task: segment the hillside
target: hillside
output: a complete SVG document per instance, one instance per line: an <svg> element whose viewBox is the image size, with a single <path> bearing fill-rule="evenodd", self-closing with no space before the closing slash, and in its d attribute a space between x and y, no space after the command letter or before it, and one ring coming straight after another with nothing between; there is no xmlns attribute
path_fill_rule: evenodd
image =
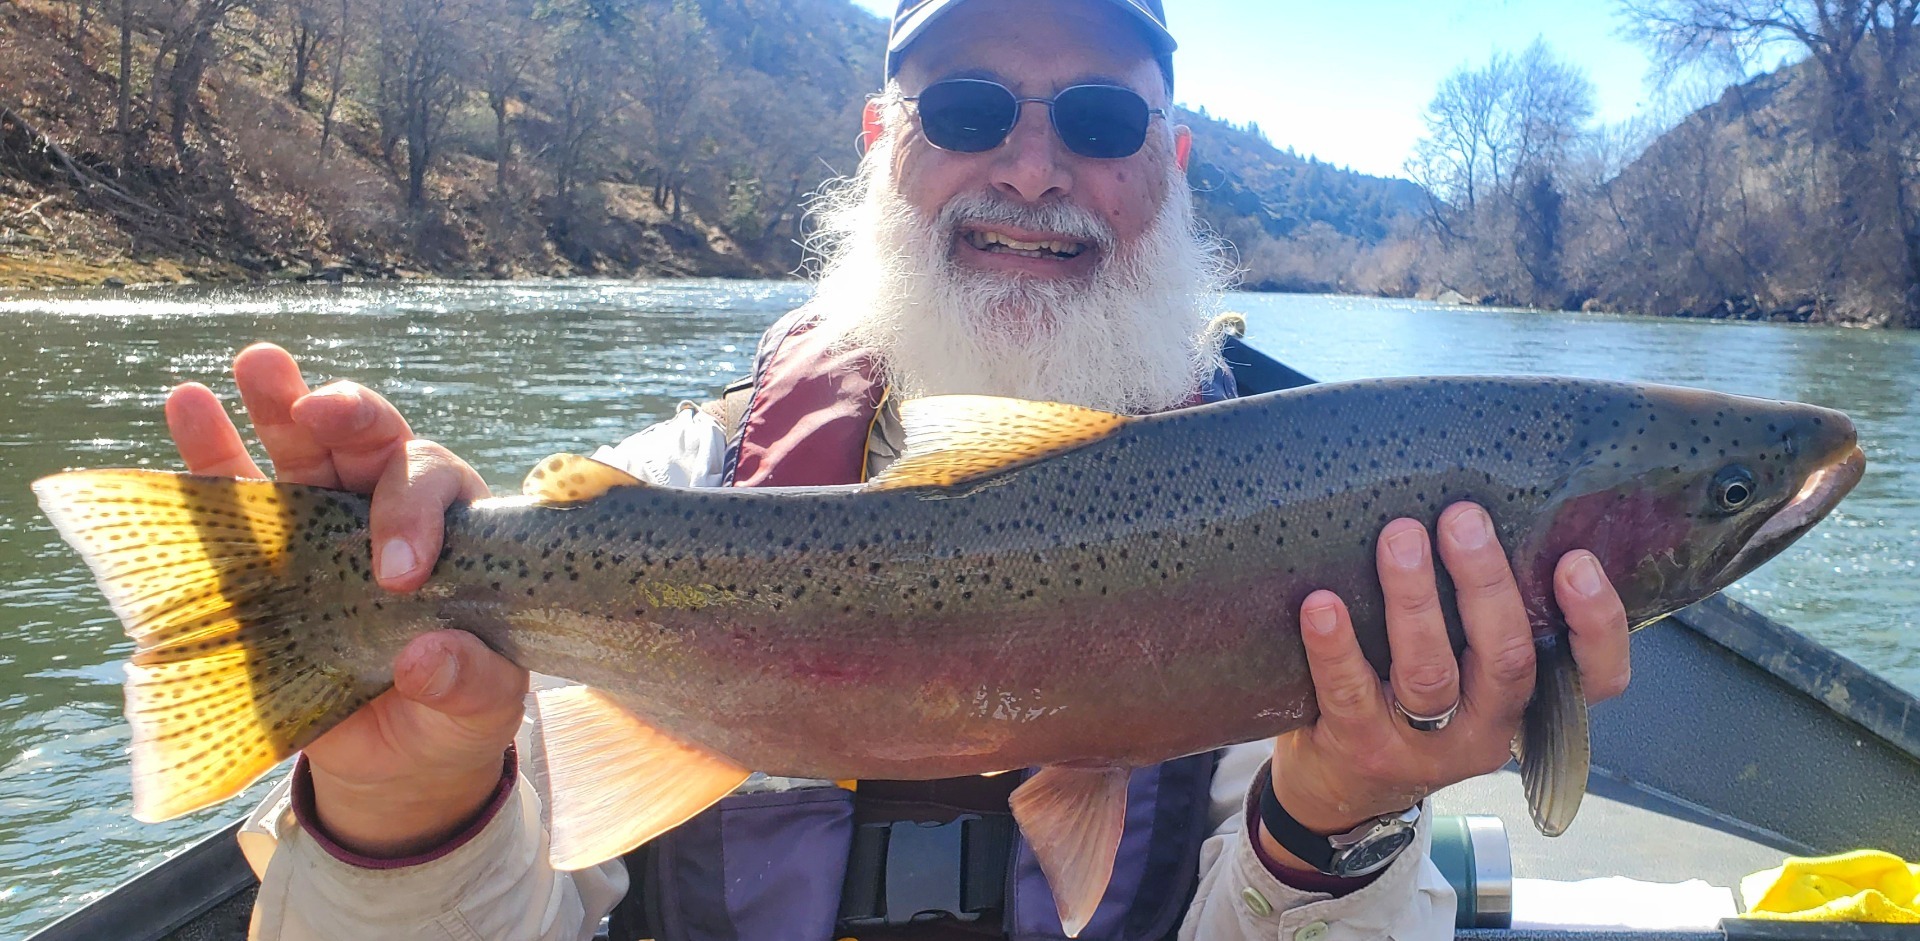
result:
<svg viewBox="0 0 1920 941"><path fill-rule="evenodd" d="M1177 119L1194 129L1195 147L1189 174L1201 218L1232 247L1244 271L1242 285L1251 290L1409 295L1415 289L1405 249L1417 227L1425 201L1421 189L1408 181L1364 175L1274 147L1256 127L1239 127L1197 110L1181 109Z"/></svg>
<svg viewBox="0 0 1920 941"><path fill-rule="evenodd" d="M1899 325L1907 303L1920 318L1920 304L1903 300L1902 292L1920 290L1901 267L1909 248L1902 245L1900 204L1920 205L1919 178L1883 183L1893 194L1876 198L1852 191L1843 159L1827 140L1830 105L1813 62L1803 62L1739 83L1656 139L1605 188L1630 237L1601 244L1608 277L1593 281L1593 304L1618 309L1645 309L1694 316ZM1920 107L1920 88L1913 88L1906 107ZM1882 98L1882 107L1891 113L1899 108Z"/></svg>
<svg viewBox="0 0 1920 941"><path fill-rule="evenodd" d="M84 31L72 4L31 1L0 6L0 285L287 277L662 275L776 276L793 269L804 196L854 159L847 133L859 94L878 71L882 23L843 0L707 0L701 4L640 1L607 7L404 0L378 7L360 0L309 0L255 7L218 0L130 0L131 89L120 112L118 26L96 9ZM220 29L191 34L209 7L229 5ZM423 51L444 54L450 61L419 66ZM469 29L489 16L505 33Z"/></svg>
<svg viewBox="0 0 1920 941"><path fill-rule="evenodd" d="M822 181L852 168L857 106L878 77L885 23L845 0L364 0L132 0L102 9L95 0L19 0L0 7L0 285L317 277L742 276L782 276L799 264L805 199ZM1419 199L1406 183L1359 176L1273 147L1254 129L1237 129L1199 111L1182 113L1199 138L1193 176L1204 218L1239 249L1254 287L1331 288L1323 258L1379 244ZM122 26L131 64L125 99L120 88ZM1275 259L1309 260L1317 270L1283 270Z"/></svg>

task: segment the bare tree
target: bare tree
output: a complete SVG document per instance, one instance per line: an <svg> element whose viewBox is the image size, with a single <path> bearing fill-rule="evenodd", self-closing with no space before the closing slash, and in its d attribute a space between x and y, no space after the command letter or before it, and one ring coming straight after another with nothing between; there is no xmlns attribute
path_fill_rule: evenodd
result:
<svg viewBox="0 0 1920 941"><path fill-rule="evenodd" d="M381 119L384 155L390 161L392 148L401 140L406 141L406 205L413 210L425 206L425 177L438 151L438 143L452 110L465 94L460 70L465 54L455 0L391 0L381 8L378 44L381 74L379 115Z"/></svg>
<svg viewBox="0 0 1920 941"><path fill-rule="evenodd" d="M154 59L153 99L156 110L167 110L169 117L169 136L177 155L184 162L192 162L184 131L197 117L199 91L206 72L219 56L217 33L231 13L247 6L251 0L167 0L163 5L165 21L164 32Z"/></svg>
<svg viewBox="0 0 1920 941"><path fill-rule="evenodd" d="M1896 320L1920 328L1920 180L1920 167L1909 153L1920 134L1912 77L1920 66L1920 0L1627 0L1624 5L1639 36L1660 56L1660 65L1668 74L1705 62L1747 70L1783 48L1790 54L1804 54L1811 63L1820 95L1804 117L1833 161L1837 191L1830 209L1836 238L1811 247L1829 254L1832 267L1847 287L1864 290L1867 305L1893 307Z"/></svg>
<svg viewBox="0 0 1920 941"><path fill-rule="evenodd" d="M635 55L634 80L635 93L647 116L651 148L658 162L653 196L656 206L666 210L670 202L674 221L681 219L684 182L708 142L697 130L698 122L691 120L705 105L706 92L719 66L697 6L689 0L657 0L653 7L637 20L632 36Z"/></svg>
<svg viewBox="0 0 1920 941"><path fill-rule="evenodd" d="M509 171L513 149L509 126L509 109L514 99L522 95L526 86L528 72L540 50L540 44L531 40L535 34L533 4L527 0L479 0L469 24L474 30L472 44L477 58L476 69L478 82L494 117L496 178L495 197L504 206L509 199Z"/></svg>
<svg viewBox="0 0 1920 941"><path fill-rule="evenodd" d="M626 74L626 62L616 53L615 42L605 27L591 21L571 24L559 41L553 83L555 106L555 133L547 154L554 170L555 196L550 222L558 238L565 240L575 219L577 190L597 173L596 159L602 154L608 131L626 104L621 86Z"/></svg>
<svg viewBox="0 0 1920 941"><path fill-rule="evenodd" d="M352 13L351 0L338 0L334 31L336 37L328 78L328 96L322 112L322 132L319 148L321 160L326 161L334 131L337 109L346 81L346 52L351 40Z"/></svg>
<svg viewBox="0 0 1920 941"><path fill-rule="evenodd" d="M1518 56L1496 53L1483 68L1462 67L1445 80L1426 114L1429 133L1419 142L1408 172L1428 192L1428 220L1447 248L1458 256L1449 286L1525 303L1563 304L1566 284L1559 266L1566 225L1566 180L1593 113L1593 90L1583 71L1557 57L1538 39Z"/></svg>
<svg viewBox="0 0 1920 941"><path fill-rule="evenodd" d="M322 49L334 39L332 33L336 23L331 4L324 0L286 0L286 13L288 20L288 49L290 56L287 91L288 97L298 104L305 104L305 89L314 62Z"/></svg>

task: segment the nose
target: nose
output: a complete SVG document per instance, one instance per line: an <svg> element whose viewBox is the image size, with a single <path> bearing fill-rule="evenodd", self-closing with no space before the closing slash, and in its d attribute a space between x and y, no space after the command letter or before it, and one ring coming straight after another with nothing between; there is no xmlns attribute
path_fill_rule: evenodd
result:
<svg viewBox="0 0 1920 941"><path fill-rule="evenodd" d="M1072 189L1072 176L1068 162L1072 157L1053 130L1047 104L1029 102L1022 107L1018 120L1005 143L996 151L992 182L995 189L1004 195L1030 203L1067 195Z"/></svg>

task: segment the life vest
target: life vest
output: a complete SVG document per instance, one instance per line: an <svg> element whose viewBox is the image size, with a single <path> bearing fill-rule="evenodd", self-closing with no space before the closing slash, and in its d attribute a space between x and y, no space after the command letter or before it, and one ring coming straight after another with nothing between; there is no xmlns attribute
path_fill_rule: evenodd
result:
<svg viewBox="0 0 1920 941"><path fill-rule="evenodd" d="M853 790L827 784L736 793L627 858L632 888L614 915L613 941L831 941L836 938L1009 938L1015 941L1065 941L1050 890L1035 856L1013 827L1005 798L1024 774L924 782L859 782ZM869 355L839 348L813 329L816 322L795 311L765 332L756 355L751 390L726 457L725 480L730 486L815 486L864 481L871 437L887 395ZM1199 850L1209 833L1209 794L1217 756L1203 753L1132 772L1126 821L1108 892L1080 938L1090 941L1160 941L1174 936L1197 887ZM1233 397L1234 379L1223 369L1196 396L1196 402Z"/></svg>

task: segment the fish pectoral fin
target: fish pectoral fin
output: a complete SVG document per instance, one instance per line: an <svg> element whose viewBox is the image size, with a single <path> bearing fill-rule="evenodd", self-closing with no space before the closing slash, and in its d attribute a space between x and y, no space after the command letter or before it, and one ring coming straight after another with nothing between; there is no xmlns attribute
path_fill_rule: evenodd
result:
<svg viewBox="0 0 1920 941"><path fill-rule="evenodd" d="M145 822L164 821L232 797L385 688L366 683L315 655L324 647L305 634L311 601L287 560L290 545L298 539L302 522L292 505L314 489L268 482L133 470L97 470L59 474L36 481L32 487L59 533L80 552L136 647L126 668L125 710L130 726L134 815Z"/></svg>
<svg viewBox="0 0 1920 941"><path fill-rule="evenodd" d="M1009 800L1015 819L1032 848L1049 883L1067 937L1076 937L1087 925L1104 894L1111 876L1125 821L1129 770L1124 768L1086 768L1049 765L1015 789Z"/></svg>
<svg viewBox="0 0 1920 941"><path fill-rule="evenodd" d="M750 771L723 757L652 728L606 694L585 686L538 690L533 699L537 721L531 758L533 774L547 785L546 811L552 866L563 871L583 869L614 858L674 828L720 800L747 779Z"/></svg>
<svg viewBox="0 0 1920 941"><path fill-rule="evenodd" d="M1082 447L1106 437L1131 420L1124 416L1071 405L975 395L947 395L910 400L901 405L900 416L905 436L905 455L867 483L870 489L950 486L1009 470Z"/></svg>
<svg viewBox="0 0 1920 941"><path fill-rule="evenodd" d="M1512 749L1517 759L1531 815L1539 831L1549 836L1559 836L1570 826L1584 796L1590 768L1590 749L1588 708L1568 639L1563 636L1539 647L1535 694L1523 717L1521 729Z"/></svg>
<svg viewBox="0 0 1920 941"><path fill-rule="evenodd" d="M563 453L552 455L538 463L522 482L522 494L544 503L575 503L593 499L617 488L649 486L644 481L610 465L580 455Z"/></svg>

